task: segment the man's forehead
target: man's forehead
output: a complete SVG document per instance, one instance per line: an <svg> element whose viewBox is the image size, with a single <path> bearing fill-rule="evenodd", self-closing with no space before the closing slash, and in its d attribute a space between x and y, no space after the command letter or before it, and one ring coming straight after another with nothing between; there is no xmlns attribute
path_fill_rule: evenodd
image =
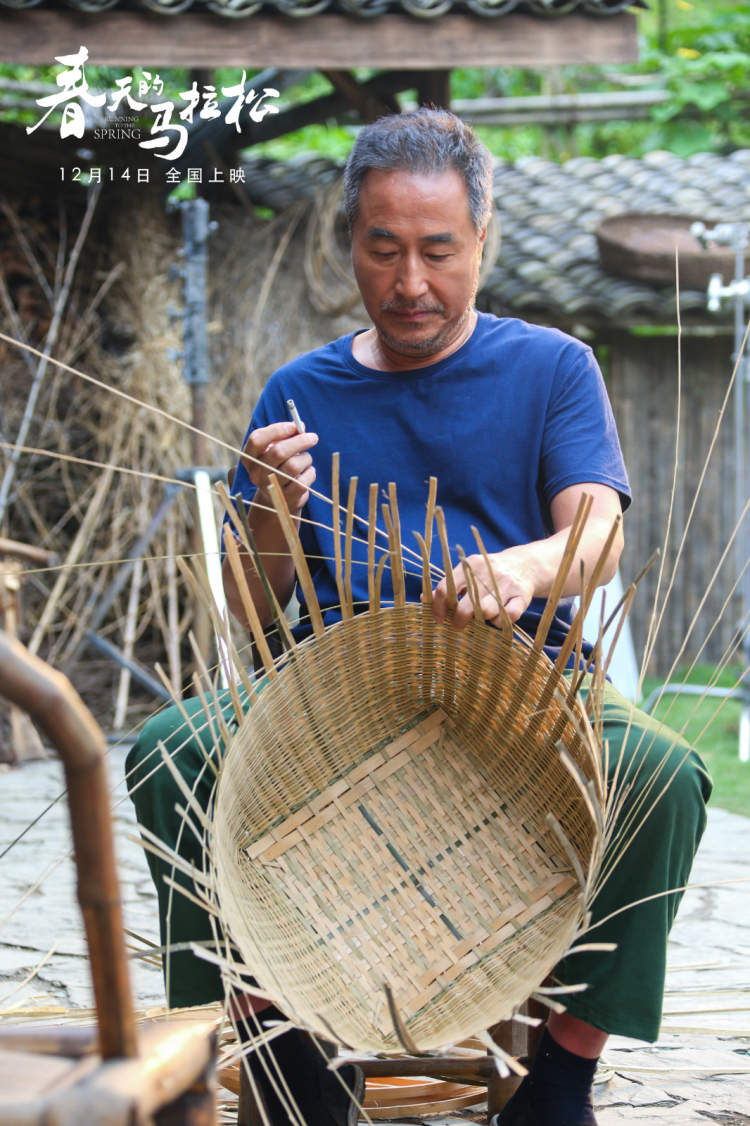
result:
<svg viewBox="0 0 750 1126"><path fill-rule="evenodd" d="M463 178L455 168L451 167L433 171L428 171L403 167L396 168L371 168L364 174L360 187L360 194L378 194L392 190L393 186L400 184L438 194L452 194L457 190L467 192Z"/></svg>
<svg viewBox="0 0 750 1126"><path fill-rule="evenodd" d="M465 210L465 217L470 218L468 193L462 177L455 169L450 168L436 172L424 172L407 169L370 169L364 177L359 192L359 217L364 220L368 230L375 228L388 229L387 215L397 216L425 208L428 212L445 213L447 220L442 228L447 234ZM465 206L459 203L460 198Z"/></svg>

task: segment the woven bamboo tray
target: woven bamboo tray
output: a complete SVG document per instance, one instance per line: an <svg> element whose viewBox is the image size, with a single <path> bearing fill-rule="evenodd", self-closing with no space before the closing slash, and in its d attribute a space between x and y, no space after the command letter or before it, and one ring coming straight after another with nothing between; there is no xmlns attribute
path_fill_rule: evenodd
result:
<svg viewBox="0 0 750 1126"><path fill-rule="evenodd" d="M584 713L546 657L496 629L474 623L460 633L436 621L428 609L411 604L355 616L302 645L260 693L232 743L219 778L212 847L221 912L248 966L267 994L304 1025L359 1051L432 1050L509 1017L567 950L584 918L583 887L600 839L585 779L601 794L598 752ZM572 762L561 761L561 746Z"/></svg>

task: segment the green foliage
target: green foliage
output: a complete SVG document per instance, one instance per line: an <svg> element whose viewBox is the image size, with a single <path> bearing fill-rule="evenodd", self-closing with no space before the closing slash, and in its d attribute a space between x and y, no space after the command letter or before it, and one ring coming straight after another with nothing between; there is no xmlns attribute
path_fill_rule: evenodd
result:
<svg viewBox="0 0 750 1126"><path fill-rule="evenodd" d="M344 161L351 148L355 131L354 127L342 126L332 122L328 124L315 124L298 131L286 134L273 140L253 146L251 151L253 155L269 156L280 160L284 160L301 152L317 153L332 160Z"/></svg>
<svg viewBox="0 0 750 1126"><path fill-rule="evenodd" d="M615 67L571 66L551 70L502 67L456 69L450 78L453 99L533 95L548 92L604 91L623 86L666 90L668 100L654 108L647 121L617 120L566 127L516 126L504 128L481 127L477 130L495 155L510 159L539 154L562 161L578 154L600 158L615 151L636 156L660 147L686 157L697 151L725 151L750 145L750 7L745 1L712 3L708 0L657 0L639 18L642 57L636 65ZM253 152L284 159L304 150L341 160L348 154L356 126L329 120L256 147ZM281 108L330 94L331 84L320 74L312 71L302 83L282 93ZM53 84L60 67L0 66L0 77ZM126 71L96 65L95 58L85 65L91 90L111 90ZM190 85L187 70L162 69L166 97L174 99ZM27 123L38 119L40 114L0 106L0 119ZM213 77L217 89L238 82L241 68L218 68ZM361 68L354 75L363 81L374 71ZM132 70L136 82L146 73L143 67ZM249 82L257 72L247 72Z"/></svg>
<svg viewBox="0 0 750 1126"><path fill-rule="evenodd" d="M540 93L542 85L542 72L517 68L483 67L472 67L454 70L451 75L451 96L457 99L471 99L485 97L502 97L519 96Z"/></svg>
<svg viewBox="0 0 750 1126"><path fill-rule="evenodd" d="M699 151L696 147L697 138L686 136L685 120L690 120L693 127L697 126L712 150L726 150L750 145L750 125L748 121L750 106L750 54L735 49L706 52L695 57L672 56L661 60L661 68L670 97L668 102L653 111L653 121L663 128L666 146L679 151L687 146L692 151Z"/></svg>

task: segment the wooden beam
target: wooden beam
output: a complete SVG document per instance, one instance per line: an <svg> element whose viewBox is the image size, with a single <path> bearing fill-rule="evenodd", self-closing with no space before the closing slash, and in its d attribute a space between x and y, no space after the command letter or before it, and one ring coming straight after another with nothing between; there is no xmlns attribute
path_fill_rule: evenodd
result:
<svg viewBox="0 0 750 1126"><path fill-rule="evenodd" d="M669 100L669 93L665 90L627 90L621 91L585 92L573 94L559 94L456 100L452 108L464 120L473 125L487 125L510 126L521 124L538 125L573 125L579 122L647 119L655 107ZM684 109L679 116L686 116Z"/></svg>
<svg viewBox="0 0 750 1126"><path fill-rule="evenodd" d="M0 60L9 63L51 64L54 57L87 46L92 64L131 67L139 65L167 67L307 67L345 69L377 63L378 67L434 70L465 66L513 65L539 67L579 63L625 63L637 60L636 18L627 12L600 19L576 13L550 20L515 14L488 19L452 12L438 19L424 20L396 12L365 21L330 11L302 19L260 14L242 20L189 12L171 17L117 8L94 14L50 8L7 9L0 7Z"/></svg>

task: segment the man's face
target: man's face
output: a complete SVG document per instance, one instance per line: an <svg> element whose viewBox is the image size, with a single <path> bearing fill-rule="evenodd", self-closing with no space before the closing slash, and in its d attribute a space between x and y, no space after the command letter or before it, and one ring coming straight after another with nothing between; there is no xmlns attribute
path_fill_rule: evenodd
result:
<svg viewBox="0 0 750 1126"><path fill-rule="evenodd" d="M477 234L471 222L466 188L459 173L451 169L435 175L418 174L403 170L370 170L363 179L359 197L359 210L352 234L352 258L355 275L365 306L376 330L379 344L385 355L396 360L400 357L431 363L449 354L467 337L485 233Z"/></svg>

